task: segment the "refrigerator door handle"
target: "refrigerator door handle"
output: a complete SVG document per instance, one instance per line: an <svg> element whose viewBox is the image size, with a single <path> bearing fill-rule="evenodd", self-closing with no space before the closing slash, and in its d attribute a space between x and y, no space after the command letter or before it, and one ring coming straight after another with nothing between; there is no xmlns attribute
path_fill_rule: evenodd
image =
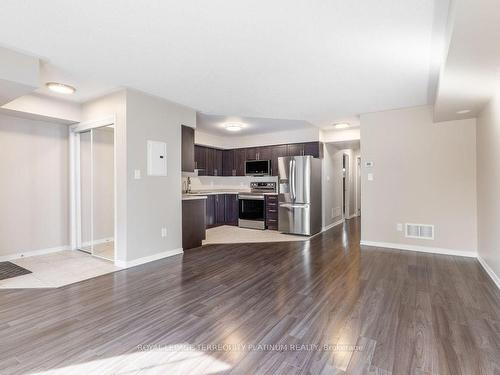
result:
<svg viewBox="0 0 500 375"><path fill-rule="evenodd" d="M290 189L293 202L294 201L296 200L296 168L295 161L293 158L290 162Z"/></svg>

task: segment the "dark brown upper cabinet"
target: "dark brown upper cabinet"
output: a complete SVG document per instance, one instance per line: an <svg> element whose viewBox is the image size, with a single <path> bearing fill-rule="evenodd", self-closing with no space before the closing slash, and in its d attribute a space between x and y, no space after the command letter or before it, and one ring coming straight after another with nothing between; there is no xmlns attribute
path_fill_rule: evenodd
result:
<svg viewBox="0 0 500 375"><path fill-rule="evenodd" d="M288 154L287 145L280 145L276 146L272 146L271 153L271 173L274 177L279 175L278 166L278 158L288 156Z"/></svg>
<svg viewBox="0 0 500 375"><path fill-rule="evenodd" d="M216 176L223 176L223 150L218 149L216 150L215 151L215 157L213 175Z"/></svg>
<svg viewBox="0 0 500 375"><path fill-rule="evenodd" d="M322 142L307 142L309 143L304 143L303 148L304 146L304 155L310 155L314 157L315 158L322 158L323 146Z"/></svg>
<svg viewBox="0 0 500 375"><path fill-rule="evenodd" d="M184 172L194 172L195 166L195 156L194 133L194 129L188 126L182 125L181 128L181 170Z"/></svg>
<svg viewBox="0 0 500 375"><path fill-rule="evenodd" d="M271 160L272 156L272 146L263 146L258 148L258 160Z"/></svg>
<svg viewBox="0 0 500 375"><path fill-rule="evenodd" d="M259 148L255 147L251 147L253 148L247 148L245 149L246 155L246 160L259 160L258 155Z"/></svg>
<svg viewBox="0 0 500 375"><path fill-rule="evenodd" d="M234 165L234 150L223 150L222 153L222 158L223 176L234 176L236 175L236 171Z"/></svg>
<svg viewBox="0 0 500 375"><path fill-rule="evenodd" d="M287 147L287 152L288 156L303 156L304 154L304 144L300 143L296 143L294 144L288 144Z"/></svg>
<svg viewBox="0 0 500 375"><path fill-rule="evenodd" d="M244 176L245 174L245 162L247 159L246 154L246 150L244 149L235 149L234 152L234 168L236 172L235 175L238 176Z"/></svg>
<svg viewBox="0 0 500 375"><path fill-rule="evenodd" d="M207 155L207 148L203 146L195 145L195 167L198 171L198 176L203 176L207 175L206 169Z"/></svg>

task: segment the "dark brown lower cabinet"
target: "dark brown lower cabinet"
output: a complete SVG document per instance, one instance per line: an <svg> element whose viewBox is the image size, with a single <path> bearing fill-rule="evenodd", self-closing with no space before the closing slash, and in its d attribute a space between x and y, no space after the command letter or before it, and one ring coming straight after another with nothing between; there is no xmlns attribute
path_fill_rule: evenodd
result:
<svg viewBox="0 0 500 375"><path fill-rule="evenodd" d="M265 200L266 223L267 229L272 230L278 230L278 195L266 195Z"/></svg>
<svg viewBox="0 0 500 375"><path fill-rule="evenodd" d="M237 226L238 224L239 212L239 204L238 195L236 194L226 194L225 197L225 214L226 212L225 223L227 225L232 225Z"/></svg>
<svg viewBox="0 0 500 375"><path fill-rule="evenodd" d="M216 225L216 218L215 220L216 215L215 200L215 195L208 195L206 201L206 228L210 228Z"/></svg>
<svg viewBox="0 0 500 375"><path fill-rule="evenodd" d="M223 225L225 224L226 210L225 199L225 195L223 194L218 194L214 196L215 198L215 225L218 226Z"/></svg>
<svg viewBox="0 0 500 375"><path fill-rule="evenodd" d="M202 240L205 239L205 228L206 230L205 217L206 203L204 199L194 199L190 200L182 200L182 245L184 250L185 250L202 246Z"/></svg>

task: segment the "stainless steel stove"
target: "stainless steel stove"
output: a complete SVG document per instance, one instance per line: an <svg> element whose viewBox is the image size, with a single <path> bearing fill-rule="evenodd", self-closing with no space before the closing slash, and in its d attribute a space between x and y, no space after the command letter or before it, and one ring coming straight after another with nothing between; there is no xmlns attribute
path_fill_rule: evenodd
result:
<svg viewBox="0 0 500 375"><path fill-rule="evenodd" d="M264 193L276 193L276 182L251 182L250 186L251 190L249 193L241 193L238 195L239 201L239 227L265 230L265 197Z"/></svg>

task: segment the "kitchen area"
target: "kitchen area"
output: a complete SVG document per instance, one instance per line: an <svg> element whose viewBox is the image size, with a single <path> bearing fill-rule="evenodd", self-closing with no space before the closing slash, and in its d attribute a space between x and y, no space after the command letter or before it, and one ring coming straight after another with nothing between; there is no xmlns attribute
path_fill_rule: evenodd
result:
<svg viewBox="0 0 500 375"><path fill-rule="evenodd" d="M225 149L195 144L194 128L182 126L182 186L183 244L184 250L210 244L252 242L302 241L321 231L321 162L322 146L321 142L312 142Z"/></svg>

